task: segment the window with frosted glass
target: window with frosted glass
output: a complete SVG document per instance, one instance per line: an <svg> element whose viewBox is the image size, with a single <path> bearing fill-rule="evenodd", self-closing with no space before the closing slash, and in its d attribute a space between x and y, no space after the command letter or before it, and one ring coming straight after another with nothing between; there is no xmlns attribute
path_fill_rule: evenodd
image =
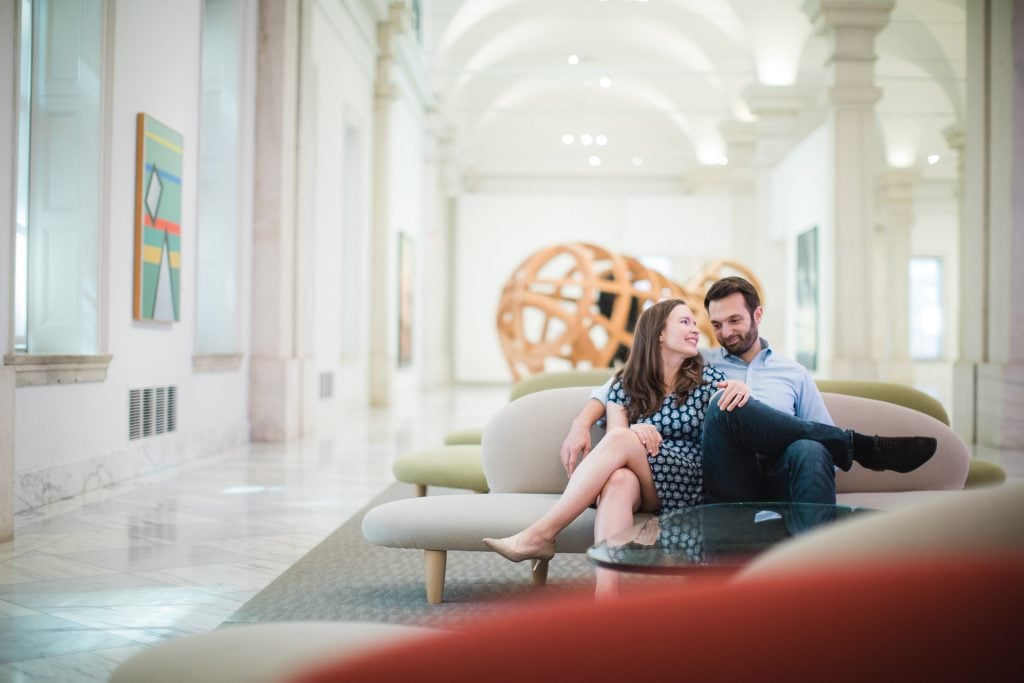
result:
<svg viewBox="0 0 1024 683"><path fill-rule="evenodd" d="M104 0L20 0L20 14L17 170L16 192L14 336L16 350L31 353L89 354L97 352L99 299L98 256L99 214L102 170L103 32L105 8Z"/></svg>
<svg viewBox="0 0 1024 683"><path fill-rule="evenodd" d="M198 215L197 248L196 350L200 353L231 353L237 351L237 290L239 187L239 143L240 55L241 37L239 4L237 0L205 0L203 7L199 155Z"/></svg>
<svg viewBox="0 0 1024 683"><path fill-rule="evenodd" d="M943 338L944 320L942 303L943 299L942 262L939 258L927 257L911 258L910 265L910 351L912 359L921 360L933 360L941 358L943 349Z"/></svg>

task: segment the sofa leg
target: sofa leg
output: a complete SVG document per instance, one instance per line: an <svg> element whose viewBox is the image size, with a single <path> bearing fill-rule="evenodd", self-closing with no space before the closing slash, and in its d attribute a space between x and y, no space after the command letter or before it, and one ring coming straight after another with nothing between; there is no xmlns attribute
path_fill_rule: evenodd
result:
<svg viewBox="0 0 1024 683"><path fill-rule="evenodd" d="M423 497L427 495L427 485L423 484L415 484L415 493L417 497Z"/></svg>
<svg viewBox="0 0 1024 683"><path fill-rule="evenodd" d="M531 572L532 582L534 586L542 586L546 585L549 564L549 560L539 560Z"/></svg>
<svg viewBox="0 0 1024 683"><path fill-rule="evenodd" d="M446 567L446 550L424 550L425 566L425 577L427 601L430 604L439 604L443 602L443 597Z"/></svg>

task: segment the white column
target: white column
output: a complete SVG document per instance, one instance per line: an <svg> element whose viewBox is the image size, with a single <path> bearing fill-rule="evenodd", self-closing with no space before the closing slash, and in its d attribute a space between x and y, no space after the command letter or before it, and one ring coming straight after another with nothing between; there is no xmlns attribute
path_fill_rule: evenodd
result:
<svg viewBox="0 0 1024 683"><path fill-rule="evenodd" d="M879 324L876 328L876 352L880 360L878 377L882 380L909 384L913 383L913 371L909 351L909 294L910 290L909 265L911 254L911 234L914 221L913 206L913 191L919 175L914 169L890 169L879 175L877 186L878 225L875 263L876 267L874 302L875 317Z"/></svg>
<svg viewBox="0 0 1024 683"><path fill-rule="evenodd" d="M779 162L790 150L796 141L796 126L799 115L806 106L806 92L798 86L779 86L755 84L744 89L743 97L751 113L757 117L756 123L757 141L754 160L756 165L763 168L770 168Z"/></svg>
<svg viewBox="0 0 1024 683"><path fill-rule="evenodd" d="M967 229L966 162L966 130L963 125L955 124L944 131L947 143L957 154L957 177L955 185L955 193L959 202L958 225L958 257L959 261L957 295L960 304L956 315L952 317L951 324L958 326L958 339L953 368L953 394L950 415L953 428L970 444L975 441L975 403L974 388L976 367L981 358L982 340L982 318L983 308L980 304L982 289L977 285L981 271L978 225L972 232ZM985 111L987 106L985 102L977 102L968 111L968 116L976 116L979 111ZM969 88L972 79L968 79Z"/></svg>
<svg viewBox="0 0 1024 683"><path fill-rule="evenodd" d="M424 344L423 365L420 369L421 385L428 389L444 386L450 383L452 364L451 312L449 289L452 278L451 264L450 199L455 189L449 185L452 175L449 171L453 133L439 113L435 110L428 114L428 141L425 175L426 180L424 240L425 258L420 261L425 271L422 290L418 295L426 314L421 319L424 324Z"/></svg>
<svg viewBox="0 0 1024 683"><path fill-rule="evenodd" d="M793 147L797 139L797 123L800 112L806 105L806 92L795 86L775 86L756 84L745 88L743 95L749 109L757 118L755 123L756 141L753 156L756 189L755 210L757 227L752 244L758 256L752 266L760 279L764 292L765 314L761 328L762 334L777 348L788 348L790 344L787 338L787 312L794 302L787 300L786 294L794 289L791 277L795 253L788 253L789 238L785 233L777 233L770 220L772 195L770 185L771 171Z"/></svg>
<svg viewBox="0 0 1024 683"><path fill-rule="evenodd" d="M879 166L877 156L878 143L874 107L882 93L874 83L875 37L888 21L895 0L807 0L803 8L818 30L831 40L831 54L826 66L829 84L828 97L831 104L829 123L834 164L833 189L833 300L825 303L827 319L832 319L831 374L838 378L870 379L877 375L877 363L872 357L876 313L872 308L872 262L875 219L875 174Z"/></svg>
<svg viewBox="0 0 1024 683"><path fill-rule="evenodd" d="M1024 3L1012 0L981 0L967 4L968 102L972 104L966 124L965 215L961 233L961 354L954 377L955 412L959 425L973 416L973 440L986 446L1024 448L1024 267L1024 135ZM969 329L976 317L979 330Z"/></svg>
<svg viewBox="0 0 1024 683"><path fill-rule="evenodd" d="M0 543L12 540L14 530L13 520L15 419L15 374L12 368L3 366L3 356L12 352L13 331L11 327L13 304L13 259L10 255L14 253L14 221L8 219L14 217L14 165L10 160L14 158L16 139L14 124L15 101L18 92L15 67L18 27L16 3L4 2L0 4L0 101L5 105L0 112L0 157L9 160L4 164L0 164L0 214L6 218L0 221L0 293L0 356Z"/></svg>
<svg viewBox="0 0 1024 683"><path fill-rule="evenodd" d="M296 221L297 169L296 148L298 115L300 4L281 0L261 0L257 72L252 270L250 405L251 436L254 441L280 441L301 434L302 364L296 349Z"/></svg>
<svg viewBox="0 0 1024 683"><path fill-rule="evenodd" d="M390 405L396 360L394 336L392 332L395 294L391 267L393 247L389 210L391 184L390 147L392 105L396 98L396 88L392 75L395 59L395 41L404 28L404 4L397 2L390 4L388 21L377 23L378 51L374 99L373 196L371 253L372 272L371 299L370 372L369 383L371 405L385 407Z"/></svg>

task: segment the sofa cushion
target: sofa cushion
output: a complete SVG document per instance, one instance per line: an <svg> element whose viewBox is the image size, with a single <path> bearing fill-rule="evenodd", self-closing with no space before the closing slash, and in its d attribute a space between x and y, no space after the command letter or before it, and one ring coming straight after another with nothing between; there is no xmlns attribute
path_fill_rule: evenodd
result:
<svg viewBox="0 0 1024 683"><path fill-rule="evenodd" d="M589 390L605 383L615 372L615 368L596 368L588 369L543 372L526 378L514 384L510 393L510 402L529 394L556 388L584 386Z"/></svg>
<svg viewBox="0 0 1024 683"><path fill-rule="evenodd" d="M397 458L392 465L392 470L397 480L409 483L464 489L481 492L487 492L488 488L481 464L481 445L463 444L461 445L450 445L418 451Z"/></svg>
<svg viewBox="0 0 1024 683"><path fill-rule="evenodd" d="M389 624L342 622L280 622L237 626L164 642L131 657L117 667L110 678L111 683L219 683L227 681L235 683L276 683L316 661L363 653L397 640L420 637L437 632L427 628Z"/></svg>
<svg viewBox="0 0 1024 683"><path fill-rule="evenodd" d="M559 457L560 446L572 421L589 397L588 387L568 387L532 393L502 407L485 428L483 442L483 468L491 491L505 493L528 492L561 493L568 481ZM866 470L855 464L851 471L837 473L837 492L940 490L962 489L966 479L970 458L966 445L950 428L934 418L906 407L876 400L837 394L823 394L823 399L837 425L870 434L934 436L939 442L938 452L928 463L911 473L877 472ZM592 442L596 444L604 430L596 427L592 432Z"/></svg>
<svg viewBox="0 0 1024 683"><path fill-rule="evenodd" d="M370 542L380 546L429 550L463 550L488 551L482 541L483 537L504 537L518 532L546 513L558 498L556 494L491 494L484 496L452 494L399 500L375 507L367 512L362 523L363 536ZM588 509L557 536L556 546L557 552L583 552L593 544L594 509ZM646 519L647 515L638 515L637 522Z"/></svg>
<svg viewBox="0 0 1024 683"><path fill-rule="evenodd" d="M518 683L524 680L562 681L759 680L1007 680L1020 673L1020 615L1024 609L1024 555L997 556L960 559L937 556L918 561L846 566L825 572L798 572L741 583L685 581L618 600L595 601L589 596L557 601L510 616L464 623L462 630L401 644L362 657L329 662L293 679L297 683L487 680L491 683Z"/></svg>
<svg viewBox="0 0 1024 683"><path fill-rule="evenodd" d="M836 566L870 559L881 560L940 552L970 555L1010 549L1024 553L1024 481L993 488L959 492L931 498L895 511L853 518L817 529L779 545L760 556L744 569L741 576L751 578L813 566Z"/></svg>
<svg viewBox="0 0 1024 683"><path fill-rule="evenodd" d="M910 386L897 383L874 381L820 379L815 381L820 392L862 397L904 406L931 416L948 426L950 422L947 412L940 402L932 396Z"/></svg>
<svg viewBox="0 0 1024 683"><path fill-rule="evenodd" d="M954 431L938 420L910 408L871 399L827 393L821 394L836 425L864 433L891 436L909 435L932 436L938 440L938 451L926 464L910 473L878 472L868 470L855 463L849 472L836 472L836 489L838 493L859 491L962 490L968 472L970 455L966 445Z"/></svg>
<svg viewBox="0 0 1024 683"><path fill-rule="evenodd" d="M481 443L483 430L480 428L466 428L464 429L452 431L445 435L444 440L444 445L478 445Z"/></svg>

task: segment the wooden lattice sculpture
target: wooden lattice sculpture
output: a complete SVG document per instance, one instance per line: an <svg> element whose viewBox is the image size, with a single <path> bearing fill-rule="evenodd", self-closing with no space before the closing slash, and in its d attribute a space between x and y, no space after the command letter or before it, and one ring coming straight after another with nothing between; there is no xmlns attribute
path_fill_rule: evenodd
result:
<svg viewBox="0 0 1024 683"><path fill-rule="evenodd" d="M632 343L632 331L639 313L650 303L672 297L684 299L693 311L707 343L716 344L703 304L704 295L711 283L723 276L720 272L727 267L747 277L760 290L757 280L741 265L728 261L717 261L706 267L683 287L629 256L620 255L596 245L581 243L548 246L528 257L515 271L503 289L498 309L497 325L500 341L514 379L543 371L548 359L557 358L567 361L574 367L605 367L624 359Z"/></svg>

